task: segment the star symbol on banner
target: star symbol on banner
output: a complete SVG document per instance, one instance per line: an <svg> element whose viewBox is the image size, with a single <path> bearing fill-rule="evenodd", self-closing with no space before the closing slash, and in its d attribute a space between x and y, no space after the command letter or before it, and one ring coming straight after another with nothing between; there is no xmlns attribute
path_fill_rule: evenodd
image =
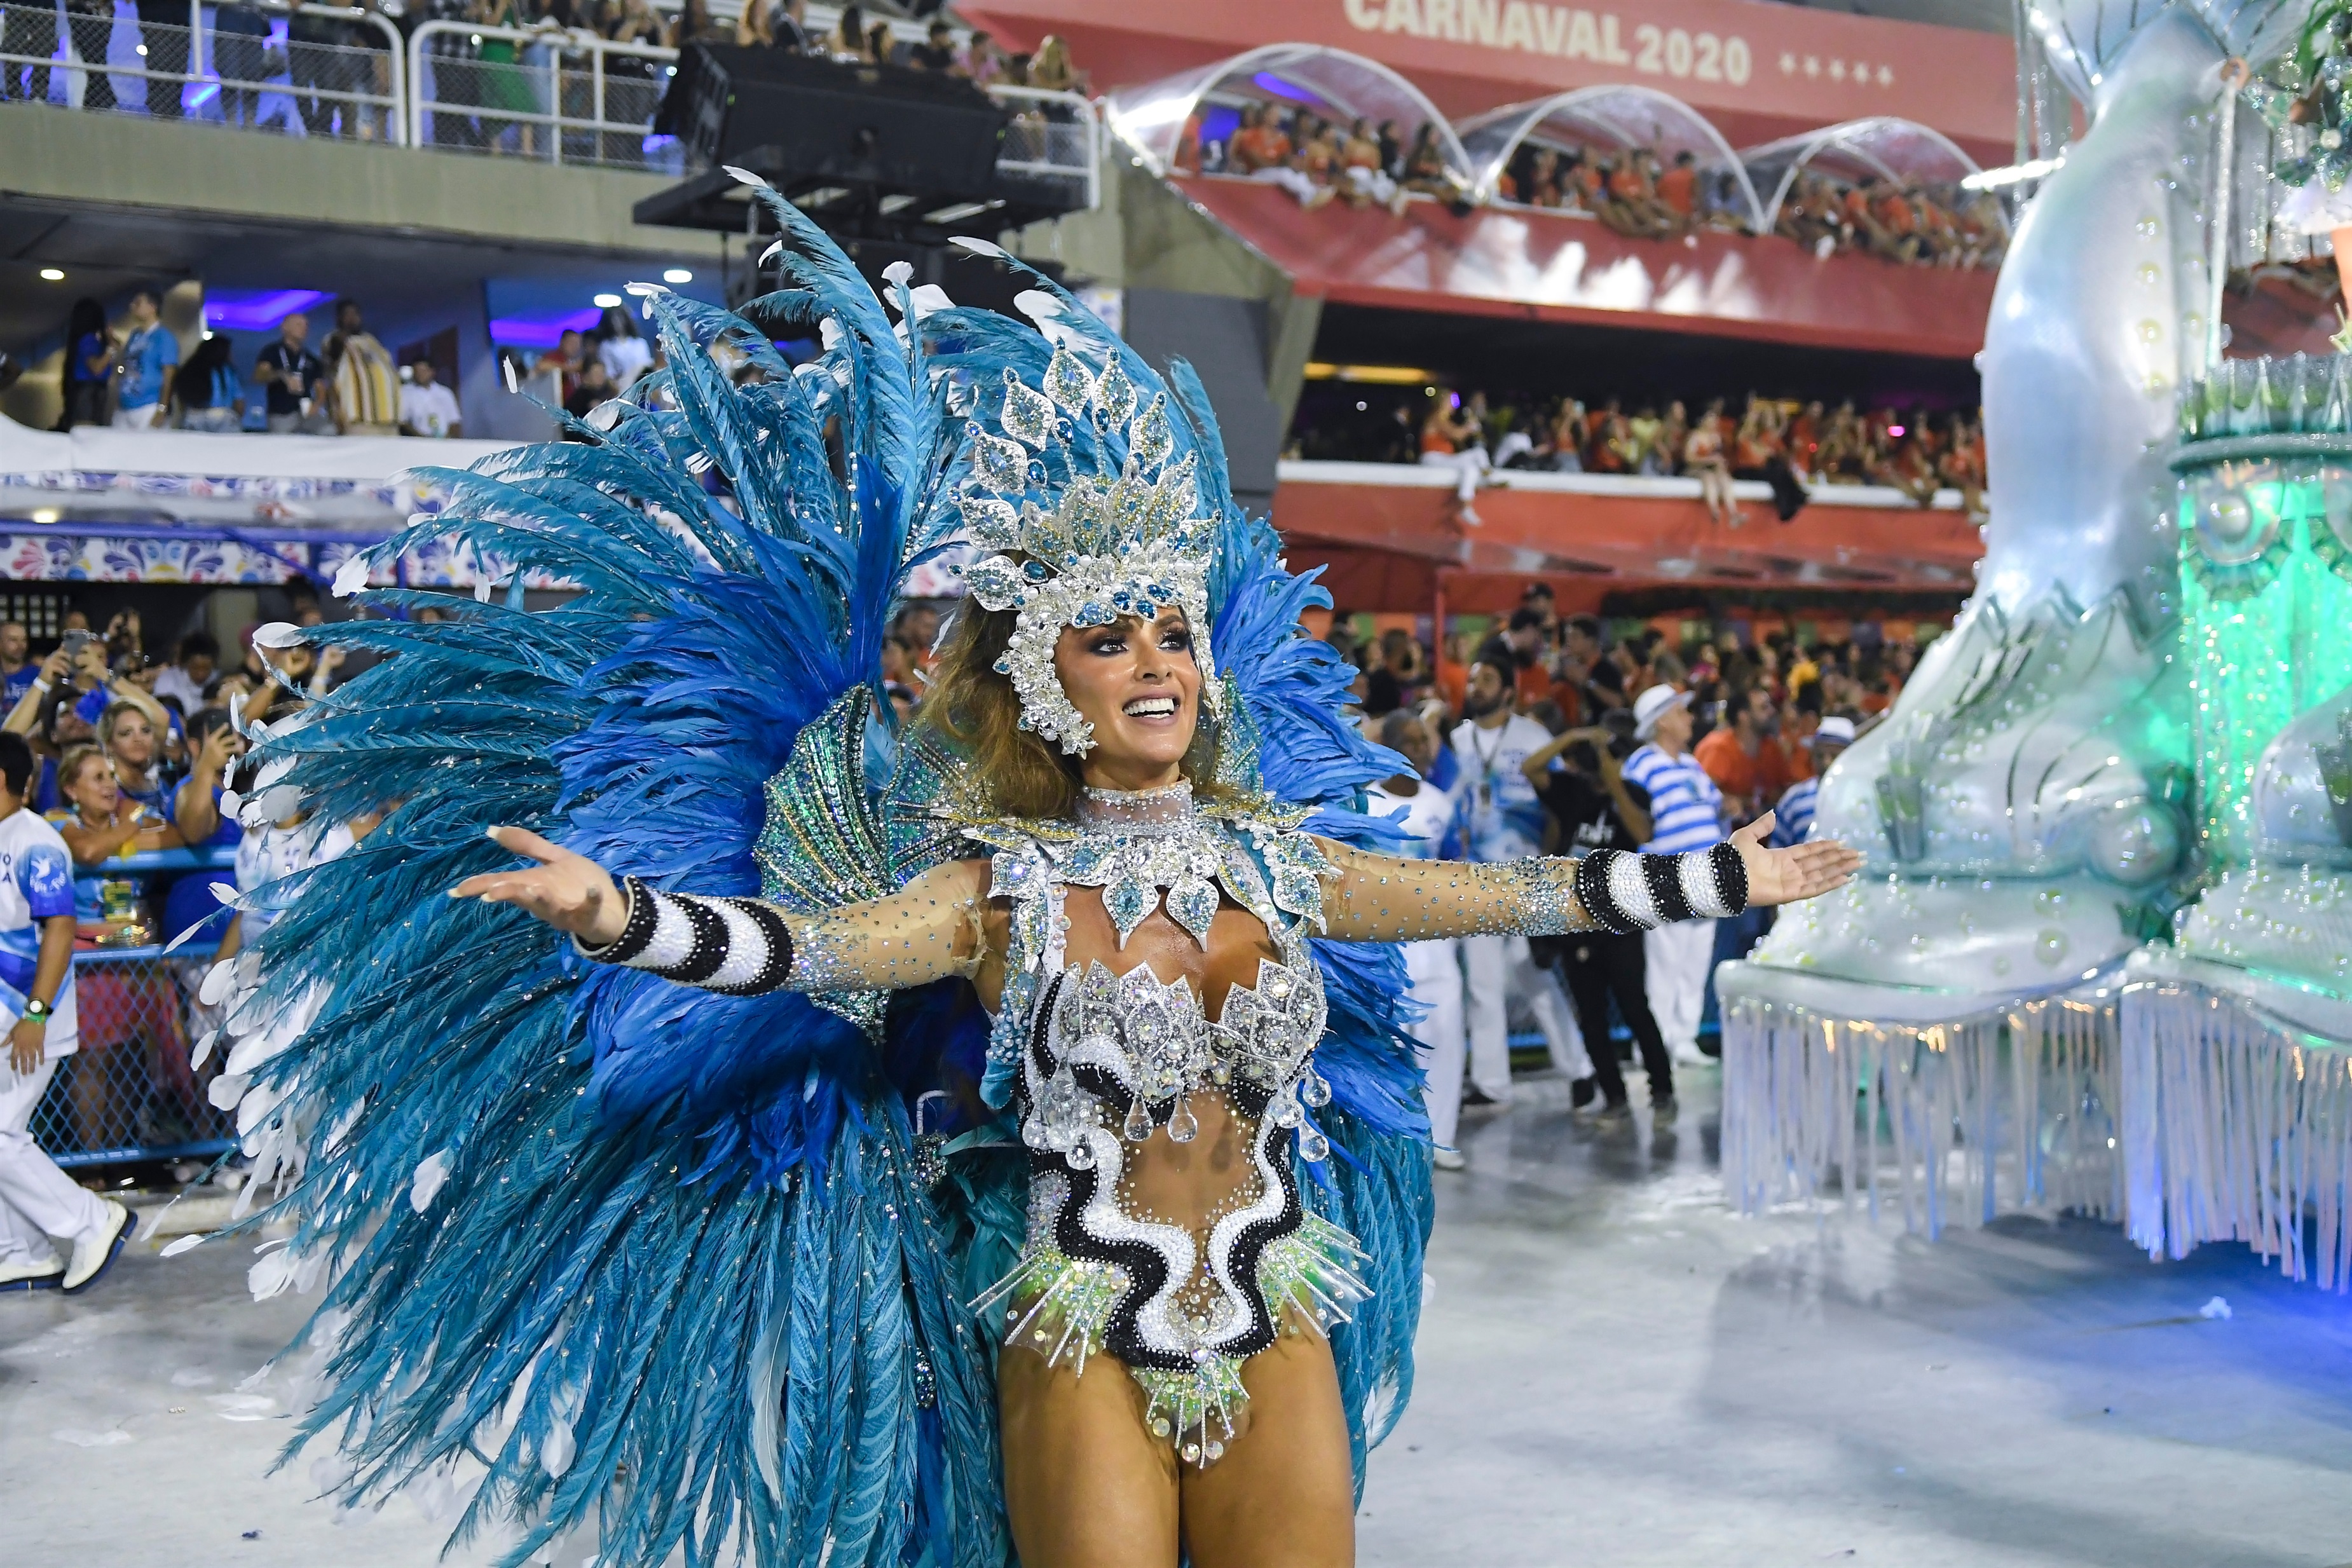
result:
<svg viewBox="0 0 2352 1568"><path fill-rule="evenodd" d="M1877 69L1877 78L1881 87L1892 87L1894 80L1894 73L1889 66L1882 65Z"/></svg>
<svg viewBox="0 0 2352 1568"><path fill-rule="evenodd" d="M1868 65L1857 61L1852 68L1853 78L1858 83L1867 82L1870 73Z"/></svg>
<svg viewBox="0 0 2352 1568"><path fill-rule="evenodd" d="M1806 75L1810 78L1817 78L1820 73L1820 63L1817 57L1809 56L1804 58L1803 68Z"/></svg>
<svg viewBox="0 0 2352 1568"><path fill-rule="evenodd" d="M1793 74L1797 68L1796 57L1791 53L1784 51L1780 59L1780 68L1784 74Z"/></svg>
<svg viewBox="0 0 2352 1568"><path fill-rule="evenodd" d="M1832 59L1829 67L1829 73L1832 80L1843 81L1846 72L1843 60Z"/></svg>

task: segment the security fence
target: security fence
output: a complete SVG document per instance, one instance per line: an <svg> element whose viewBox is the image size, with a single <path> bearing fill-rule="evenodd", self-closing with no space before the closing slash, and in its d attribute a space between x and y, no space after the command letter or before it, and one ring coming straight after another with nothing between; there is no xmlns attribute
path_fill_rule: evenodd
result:
<svg viewBox="0 0 2352 1568"><path fill-rule="evenodd" d="M219 1051L200 1070L191 1067L192 1044L217 1022L198 995L217 946L213 940L192 941L167 954L156 938L164 906L185 902L172 897L172 884L184 879L214 880L228 863L227 852L166 852L129 857L86 871L102 913L100 921L84 920L73 963L79 1050L60 1064L30 1124L33 1138L62 1166L70 1167L144 1159L208 1158L229 1151L235 1140L235 1109L212 1105L206 1092L222 1069ZM198 906L217 910L216 901L198 886Z"/></svg>
<svg viewBox="0 0 2352 1568"><path fill-rule="evenodd" d="M398 30L377 12L318 5L177 5L178 22L152 19L173 9L156 5L137 15L107 0L64 0L61 5L0 5L0 98L76 109L229 125L292 136L394 142L405 139L406 68Z"/></svg>

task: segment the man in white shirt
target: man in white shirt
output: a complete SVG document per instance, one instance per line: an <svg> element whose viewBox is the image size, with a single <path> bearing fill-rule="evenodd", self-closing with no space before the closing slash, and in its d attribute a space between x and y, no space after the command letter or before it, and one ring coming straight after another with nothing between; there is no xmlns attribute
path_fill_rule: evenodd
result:
<svg viewBox="0 0 2352 1568"><path fill-rule="evenodd" d="M1706 850L1725 840L1721 791L1690 751L1692 695L1658 684L1641 693L1634 705L1635 737L1644 743L1622 764L1622 779L1648 792L1654 837L1639 848L1646 853L1673 854ZM1696 1042L1714 954L1715 921L1691 920L1653 929L1644 935L1646 989L1651 1008L1675 1061L1697 1064L1706 1061Z"/></svg>
<svg viewBox="0 0 2352 1568"><path fill-rule="evenodd" d="M1553 738L1542 723L1512 712L1515 667L1505 646L1491 644L1470 667L1465 697L1466 717L1450 737L1459 773L1456 789L1465 814L1467 860L1497 863L1540 853L1545 821L1544 809L1520 765ZM1465 1007L1470 1076L1478 1093L1498 1104L1509 1101L1508 1001L1517 997L1544 1036L1555 1066L1572 1082L1587 1076L1591 1066L1555 975L1535 965L1525 936L1483 935L1460 938L1467 987Z"/></svg>
<svg viewBox="0 0 2352 1568"><path fill-rule="evenodd" d="M215 675L218 654L218 643L210 634L197 631L182 638L177 646L175 662L158 672L153 691L158 699L168 696L178 700L184 718L192 718L205 705L204 689Z"/></svg>
<svg viewBox="0 0 2352 1568"><path fill-rule="evenodd" d="M25 804L35 760L22 736L0 734L0 1019L8 1025L5 1051L0 1051L0 1291L58 1288L73 1294L91 1286L111 1263L133 1228L133 1217L121 1204L84 1189L65 1175L30 1136L30 1121L61 1059L79 1051L78 1028L71 970L76 920L70 860L61 835ZM66 1243L63 1257L52 1242Z"/></svg>
<svg viewBox="0 0 2352 1568"><path fill-rule="evenodd" d="M463 434L459 405L449 388L437 382L437 372L431 360L418 360L410 368L413 380L402 386L399 400L399 421L402 434L433 438L461 437Z"/></svg>
<svg viewBox="0 0 2352 1568"><path fill-rule="evenodd" d="M1436 1166L1442 1169L1462 1169L1465 1160L1455 1145L1465 1052L1463 982L1458 939L1447 938L1402 944L1411 1001L1422 1009L1420 1017L1407 1028L1418 1044ZM1406 840L1394 852L1415 859L1454 859L1462 854L1458 803L1454 795L1426 782L1438 757L1436 739L1429 727L1409 710L1400 709L1384 716L1379 731L1380 742L1407 758L1421 775L1400 774L1368 790L1368 811L1375 817L1401 818Z"/></svg>

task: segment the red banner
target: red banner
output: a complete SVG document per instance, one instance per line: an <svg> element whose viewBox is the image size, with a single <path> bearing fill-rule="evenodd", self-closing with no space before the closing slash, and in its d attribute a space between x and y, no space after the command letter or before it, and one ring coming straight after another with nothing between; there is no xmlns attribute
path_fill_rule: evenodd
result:
<svg viewBox="0 0 2352 1568"><path fill-rule="evenodd" d="M1924 122L1956 139L1983 162L2008 162L2016 114L2014 50L2009 37L1749 0L1651 0L1618 10L1525 0L1292 0L1277 7L1249 0L974 0L958 12L1023 47L1049 32L1065 36L1097 89L1143 83L1262 45L1294 41L1330 46L1377 59L1409 78L1451 118L1581 86L1629 83L1655 87L1698 108L1739 146L1853 119L1888 114Z"/></svg>

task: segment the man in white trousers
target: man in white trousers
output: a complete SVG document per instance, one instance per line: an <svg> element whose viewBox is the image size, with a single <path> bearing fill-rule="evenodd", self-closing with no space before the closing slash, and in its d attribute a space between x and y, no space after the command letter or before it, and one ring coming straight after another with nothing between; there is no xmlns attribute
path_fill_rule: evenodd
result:
<svg viewBox="0 0 2352 1568"><path fill-rule="evenodd" d="M1465 1051L1462 973L1458 940L1446 938L1402 944L1411 999L1422 1011L1407 1028L1418 1043L1436 1166L1441 1169L1460 1170L1465 1162L1456 1145ZM1417 859L1450 859L1461 856L1458 802L1454 795L1427 782L1439 753L1434 734L1409 709L1398 709L1383 716L1378 731L1380 742L1407 758L1421 775L1400 774L1368 790L1368 812L1375 817L1401 818L1406 839L1394 852Z"/></svg>
<svg viewBox="0 0 2352 1568"><path fill-rule="evenodd" d="M1643 742L1622 765L1622 779L1645 790L1649 797L1654 837L1639 847L1644 853L1673 854L1706 850L1724 841L1723 796L1690 750L1692 694L1657 684L1641 693L1634 705L1635 737ZM1706 1061L1696 1041L1715 943L1715 921L1690 920L1652 929L1644 936L1645 987L1651 1009L1674 1061L1686 1064Z"/></svg>
<svg viewBox="0 0 2352 1568"><path fill-rule="evenodd" d="M1527 757L1552 740L1545 725L1512 711L1516 665L1506 643L1491 640L1469 670L1465 706L1469 716L1452 734L1468 861L1500 862L1540 853L1545 822L1544 809L1521 768ZM1470 1079L1480 1094L1497 1103L1508 1103L1510 1090L1507 1023L1508 1001L1515 996L1526 1006L1547 1042L1555 1067L1572 1082L1591 1074L1589 1060L1555 974L1534 964L1525 936L1484 935L1460 938L1466 987L1465 1013Z"/></svg>
<svg viewBox="0 0 2352 1568"><path fill-rule="evenodd" d="M0 1291L58 1289L74 1294L94 1284L119 1254L134 1224L128 1208L79 1186L34 1143L29 1121L60 1060L79 1049L71 968L76 918L69 855L59 833L25 803L35 763L27 744L16 734L0 734L0 1016L8 1027L5 1060L0 1061Z"/></svg>

